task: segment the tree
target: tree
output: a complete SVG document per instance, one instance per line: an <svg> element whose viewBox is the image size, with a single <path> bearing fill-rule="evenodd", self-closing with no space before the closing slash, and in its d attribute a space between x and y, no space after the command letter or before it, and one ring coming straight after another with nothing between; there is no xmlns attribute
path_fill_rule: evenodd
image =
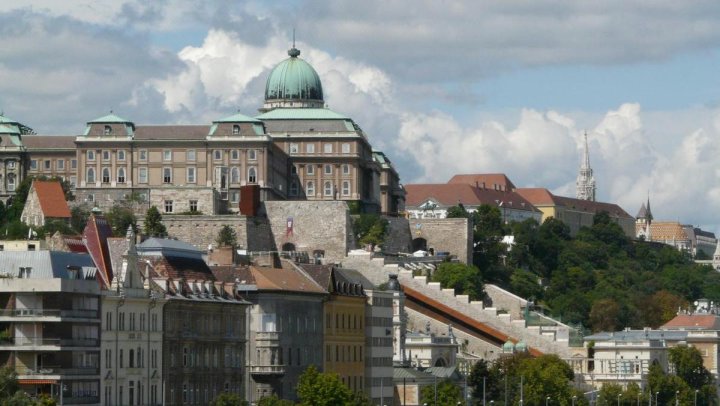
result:
<svg viewBox="0 0 720 406"><path fill-rule="evenodd" d="M674 365L676 375L683 379L692 389L699 389L706 385L711 384L713 380L711 374L704 366L702 356L697 348L690 346L677 346L669 349L669 360Z"/></svg>
<svg viewBox="0 0 720 406"><path fill-rule="evenodd" d="M297 386L297 393L300 400L300 405L305 406L327 406L344 405L353 401L353 394L348 387L344 385L340 379L336 374L324 373L320 373L315 366L311 365L303 373L300 377Z"/></svg>
<svg viewBox="0 0 720 406"><path fill-rule="evenodd" d="M475 266L458 263L444 262L439 265L432 275L432 280L440 283L443 288L454 289L457 294L464 294L469 295L472 300L477 300L482 299L483 293L483 280L479 269Z"/></svg>
<svg viewBox="0 0 720 406"><path fill-rule="evenodd" d="M353 220L353 231L357 238L359 243L363 245L381 245L384 241L388 225L388 221L382 217L376 214L362 214Z"/></svg>
<svg viewBox="0 0 720 406"><path fill-rule="evenodd" d="M17 380L17 375L13 368L8 366L0 368L0 399L8 398L15 394L19 390L19 386Z"/></svg>
<svg viewBox="0 0 720 406"><path fill-rule="evenodd" d="M620 306L614 299L600 299L594 303L590 312L590 323L592 330L596 332L601 331L615 331L621 327L619 324Z"/></svg>
<svg viewBox="0 0 720 406"><path fill-rule="evenodd" d="M470 218L470 214L461 203L457 206L453 206L447 209L446 216L446 218Z"/></svg>
<svg viewBox="0 0 720 406"><path fill-rule="evenodd" d="M281 399L276 395L271 395L273 396L263 397L258 401L257 406L293 406L294 404L292 401Z"/></svg>
<svg viewBox="0 0 720 406"><path fill-rule="evenodd" d="M128 227L132 227L133 231L137 232L136 218L131 208L119 205L113 205L111 209L107 212L105 216L112 229L112 233L114 237L124 237L127 233Z"/></svg>
<svg viewBox="0 0 720 406"><path fill-rule="evenodd" d="M574 377L573 372L569 365L555 355L543 355L536 358L527 358L521 361L518 372L524 377L524 388L523 386L525 404L532 405L537 405L544 404L547 396L551 396L553 400L552 404L569 404L573 394L570 385Z"/></svg>
<svg viewBox="0 0 720 406"><path fill-rule="evenodd" d="M241 399L239 395L232 393L224 392L219 394L215 399L211 401L210 406L247 406L248 402Z"/></svg>
<svg viewBox="0 0 720 406"><path fill-rule="evenodd" d="M162 217L159 211L156 206L152 206L147 210L144 222L144 233L149 236L154 237L161 237L159 238L167 237L167 232L166 228L162 223Z"/></svg>
<svg viewBox="0 0 720 406"><path fill-rule="evenodd" d="M71 208L71 213L70 226L76 233L81 234L84 230L90 215L90 210L84 205L79 205Z"/></svg>
<svg viewBox="0 0 720 406"><path fill-rule="evenodd" d="M455 405L463 400L462 391L460 387L447 378L434 385L427 385L421 388L421 402L430 406L434 406ZM435 391L435 386L437 386L437 395Z"/></svg>
<svg viewBox="0 0 720 406"><path fill-rule="evenodd" d="M237 244L237 235L235 231L231 226L227 225L223 225L216 239L218 246L226 246L235 247Z"/></svg>

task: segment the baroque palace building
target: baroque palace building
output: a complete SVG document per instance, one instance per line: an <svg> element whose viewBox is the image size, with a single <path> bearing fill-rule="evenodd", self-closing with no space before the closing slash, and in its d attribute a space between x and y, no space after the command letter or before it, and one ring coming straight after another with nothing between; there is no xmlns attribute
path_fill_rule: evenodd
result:
<svg viewBox="0 0 720 406"><path fill-rule="evenodd" d="M73 184L77 202L105 209L122 200L139 203L138 209L155 205L164 213L202 212L208 214L237 212L242 200L342 200L353 203L354 208L368 212L396 213L404 209L404 191L396 171L385 154L373 150L366 134L352 119L325 107L321 80L313 67L300 58L300 51L294 47L288 51L289 57L274 68L267 79L264 104L256 117L250 117L239 113L202 125L140 125L112 113L88 122L83 133L78 135L37 135L27 126L0 114L0 200L7 201L25 176L59 176Z"/></svg>

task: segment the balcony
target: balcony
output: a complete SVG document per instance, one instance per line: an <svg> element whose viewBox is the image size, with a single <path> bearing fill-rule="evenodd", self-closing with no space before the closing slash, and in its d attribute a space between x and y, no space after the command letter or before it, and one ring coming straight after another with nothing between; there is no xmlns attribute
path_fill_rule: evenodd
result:
<svg viewBox="0 0 720 406"><path fill-rule="evenodd" d="M87 404L100 404L100 396L87 396L85 397L63 397L62 404L72 405Z"/></svg>
<svg viewBox="0 0 720 406"><path fill-rule="evenodd" d="M55 376L59 379L64 379L65 377L80 376L95 376L99 375L100 371L98 367L65 368L58 366L43 366L36 369L21 367L16 369L19 379L40 379Z"/></svg>
<svg viewBox="0 0 720 406"><path fill-rule="evenodd" d="M285 371L285 365L250 365L249 370L252 375L265 375L263 376L272 375L284 375Z"/></svg>
<svg viewBox="0 0 720 406"><path fill-rule="evenodd" d="M17 347L28 347L27 350L34 350L38 347L56 347L54 348L44 348L49 350L54 349L60 350L60 347L99 347L100 343L100 339L90 338L70 338L66 339L54 338L32 337L17 337L6 341L0 341L0 348L5 349L9 349L6 347L11 347L15 350L23 350Z"/></svg>
<svg viewBox="0 0 720 406"><path fill-rule="evenodd" d="M95 319L99 322L98 310L71 310L49 309L25 309L6 309L0 310L0 321L20 321L20 319L28 319L34 321L38 318L41 318L56 319L47 321L61 321L61 319Z"/></svg>

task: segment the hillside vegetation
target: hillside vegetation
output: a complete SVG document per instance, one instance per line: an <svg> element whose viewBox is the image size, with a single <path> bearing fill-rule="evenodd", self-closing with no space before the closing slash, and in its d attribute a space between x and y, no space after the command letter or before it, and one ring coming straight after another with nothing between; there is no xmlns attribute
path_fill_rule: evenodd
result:
<svg viewBox="0 0 720 406"><path fill-rule="evenodd" d="M633 240L625 236L620 227L605 213L596 214L592 227L584 227L574 238L570 237L568 226L551 217L541 224L533 220L503 225L499 209L482 205L478 211L470 214L461 207L452 208L450 215L455 217L466 216L473 220L475 245L474 263L479 269L484 282L497 284L521 296L532 300L549 314L571 323L580 324L597 332L627 328L657 327L675 316L679 308L686 309L695 299L704 298L716 301L720 300L720 274L710 267L695 264L688 254L666 245ZM500 242L503 235L513 234L516 242L510 249Z"/></svg>

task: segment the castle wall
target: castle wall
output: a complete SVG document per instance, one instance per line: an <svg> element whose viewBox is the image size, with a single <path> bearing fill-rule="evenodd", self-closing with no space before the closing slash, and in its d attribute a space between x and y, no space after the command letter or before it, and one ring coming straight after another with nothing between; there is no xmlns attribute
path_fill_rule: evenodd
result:
<svg viewBox="0 0 720 406"><path fill-rule="evenodd" d="M456 255L461 262L469 264L472 263L472 250L473 238L471 224L470 220L465 218L447 218L443 219L409 219L409 223L411 238L414 240L421 238L426 240L427 249L433 248L435 253L442 252L448 252L452 255Z"/></svg>
<svg viewBox="0 0 720 406"><path fill-rule="evenodd" d="M387 236L383 245L383 250L390 253L403 252L405 253L410 252L410 243L412 239L411 236L409 223L407 218L401 217L384 217L388 222Z"/></svg>
<svg viewBox="0 0 720 406"><path fill-rule="evenodd" d="M293 244L296 251L304 251L312 256L315 250L323 250L327 259L333 261L341 261L351 247L352 241L351 221L347 204L342 201L267 201L263 203L271 231L272 238L277 249L282 250L284 245ZM292 222L292 228L287 224Z"/></svg>

